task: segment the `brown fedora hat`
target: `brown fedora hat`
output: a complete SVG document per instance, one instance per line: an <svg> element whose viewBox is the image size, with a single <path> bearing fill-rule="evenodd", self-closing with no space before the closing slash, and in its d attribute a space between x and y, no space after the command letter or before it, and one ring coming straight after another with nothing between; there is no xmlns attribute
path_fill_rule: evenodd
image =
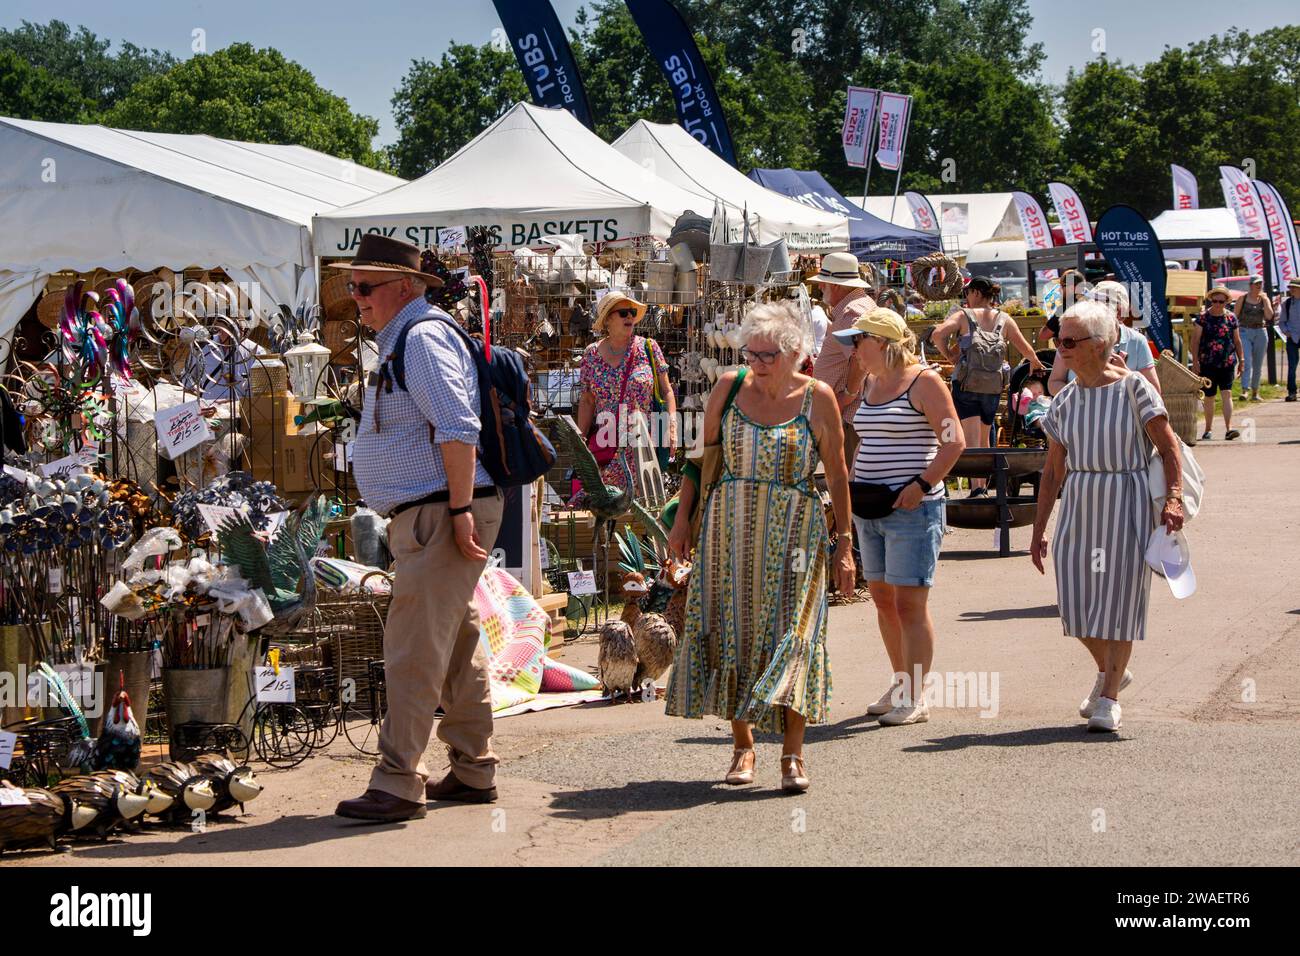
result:
<svg viewBox="0 0 1300 956"><path fill-rule="evenodd" d="M421 251L415 245L396 239L376 234L363 235L353 261L338 263L332 263L328 266L335 269L377 271L411 275L423 279L429 286L440 287L445 283L441 277L420 270Z"/></svg>

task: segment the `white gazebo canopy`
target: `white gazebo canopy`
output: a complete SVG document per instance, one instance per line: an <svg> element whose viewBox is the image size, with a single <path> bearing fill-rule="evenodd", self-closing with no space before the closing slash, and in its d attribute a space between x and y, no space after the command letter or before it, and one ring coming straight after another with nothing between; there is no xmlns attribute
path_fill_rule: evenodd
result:
<svg viewBox="0 0 1300 956"><path fill-rule="evenodd" d="M747 209L751 226L756 229L759 242L765 243L784 238L790 250L826 252L847 250L849 246L849 226L847 218L814 209L764 187L730 165L676 124L658 124L639 119L613 143L613 147L645 169L686 189L712 196L731 207Z"/></svg>
<svg viewBox="0 0 1300 956"><path fill-rule="evenodd" d="M926 194L937 218L941 233L945 238L945 246L956 245L956 255L964 256L975 243L990 240L1025 239L1011 192L976 194ZM865 201L859 198L848 197L873 214L890 222L891 205L893 209L892 223L914 228L914 222L907 199L900 194L895 203L893 195L866 197Z"/></svg>
<svg viewBox="0 0 1300 956"><path fill-rule="evenodd" d="M65 270L84 272L95 270L221 268L237 283L256 284L263 310L297 301L300 275L314 264L309 227L313 216L391 187L393 177L359 172L360 167L302 148L238 143L200 135L154 134L87 125L59 124L0 118L0 219L7 227L0 235L0 335L7 334L41 294L50 275Z"/></svg>
<svg viewBox="0 0 1300 956"><path fill-rule="evenodd" d="M538 243L547 235L581 235L586 241L607 242L645 236L666 239L677 217L689 209L707 216L712 212L713 198L666 181L606 144L566 111L519 103L431 172L405 185L315 218L313 227L314 249L321 258L350 256L366 233L383 233L423 246L436 245L441 229L488 226L499 248L510 249Z"/></svg>

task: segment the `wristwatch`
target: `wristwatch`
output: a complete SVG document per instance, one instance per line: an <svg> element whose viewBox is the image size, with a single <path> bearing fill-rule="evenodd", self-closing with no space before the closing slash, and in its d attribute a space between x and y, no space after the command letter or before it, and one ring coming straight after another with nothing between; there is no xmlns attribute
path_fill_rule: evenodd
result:
<svg viewBox="0 0 1300 956"><path fill-rule="evenodd" d="M454 508L449 507L448 511L448 515L452 517L471 512L473 506L468 504L462 507Z"/></svg>
<svg viewBox="0 0 1300 956"><path fill-rule="evenodd" d="M925 481L919 474L911 479L911 483L915 483L922 488L923 493L927 494L931 492L934 486L930 483Z"/></svg>

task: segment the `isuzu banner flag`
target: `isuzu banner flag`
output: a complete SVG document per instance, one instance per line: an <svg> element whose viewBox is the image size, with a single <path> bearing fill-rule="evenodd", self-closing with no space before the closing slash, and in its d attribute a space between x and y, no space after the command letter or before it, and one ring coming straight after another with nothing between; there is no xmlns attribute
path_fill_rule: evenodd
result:
<svg viewBox="0 0 1300 956"><path fill-rule="evenodd" d="M1134 207L1118 204L1107 209L1099 219L1096 231L1096 242L1118 280L1127 286L1132 313L1148 318L1151 334L1161 352L1171 347L1171 327L1166 305L1167 274L1164 255L1154 229Z"/></svg>
<svg viewBox="0 0 1300 956"><path fill-rule="evenodd" d="M842 131L842 142L847 164L851 167L864 168L868 165L871 136L874 127L878 90L851 86L848 90L845 116Z"/></svg>
<svg viewBox="0 0 1300 956"><path fill-rule="evenodd" d="M1222 164L1219 168L1226 206L1235 213L1242 237L1257 239L1268 239L1268 230L1256 191L1251 180L1241 168ZM1244 254L1251 274L1264 275L1264 253L1259 250L1247 250Z"/></svg>
<svg viewBox="0 0 1300 956"><path fill-rule="evenodd" d="M1056 211L1067 244L1090 243L1093 239L1091 225L1082 202L1074 189L1065 183L1053 182L1048 185L1049 192Z"/></svg>
<svg viewBox="0 0 1300 956"><path fill-rule="evenodd" d="M1297 240L1294 224L1286 204L1280 193L1270 182L1254 180L1264 214L1269 236L1273 245L1275 272L1275 281L1279 288L1300 275L1297 266Z"/></svg>
<svg viewBox="0 0 1300 956"><path fill-rule="evenodd" d="M547 0L493 0L521 70L528 85L535 105L567 109L588 128L594 127L584 88L567 38L551 5Z"/></svg>
<svg viewBox="0 0 1300 956"><path fill-rule="evenodd" d="M897 171L901 168L907 125L910 115L910 95L885 92L880 94L879 134L876 160L882 168L891 171Z"/></svg>
<svg viewBox="0 0 1300 956"><path fill-rule="evenodd" d="M939 225L932 206L925 195L913 191L906 191L905 195L913 217L915 228L922 231L939 232Z"/></svg>
<svg viewBox="0 0 1300 956"><path fill-rule="evenodd" d="M1012 194L1025 238L1026 247L1030 249L1045 249L1053 247L1054 243L1047 217L1038 201L1031 195L1022 191L1015 191Z"/></svg>
<svg viewBox="0 0 1300 956"><path fill-rule="evenodd" d="M625 0L643 38L673 91L680 125L695 138L733 166L736 162L733 142L710 74L703 61L690 29L672 3L667 0Z"/></svg>
<svg viewBox="0 0 1300 956"><path fill-rule="evenodd" d="M1171 164L1173 188L1173 209L1199 209L1198 186L1195 176L1188 170L1176 164Z"/></svg>

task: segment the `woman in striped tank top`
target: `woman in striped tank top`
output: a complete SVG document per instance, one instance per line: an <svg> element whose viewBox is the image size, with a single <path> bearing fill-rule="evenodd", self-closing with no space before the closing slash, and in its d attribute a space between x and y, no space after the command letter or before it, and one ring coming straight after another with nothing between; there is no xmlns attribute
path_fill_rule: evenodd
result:
<svg viewBox="0 0 1300 956"><path fill-rule="evenodd" d="M888 726L928 721L923 681L933 659L934 633L927 605L944 529L944 479L966 446L951 394L938 373L917 363L915 337L898 314L888 309L875 309L835 336L854 347L847 384L854 395L866 388L854 420L859 442L851 476L857 491L854 522L864 574L876 607L881 635L895 675L889 689L867 711ZM883 499L887 509L892 495L892 510L882 518L857 513L870 510L869 498Z"/></svg>

